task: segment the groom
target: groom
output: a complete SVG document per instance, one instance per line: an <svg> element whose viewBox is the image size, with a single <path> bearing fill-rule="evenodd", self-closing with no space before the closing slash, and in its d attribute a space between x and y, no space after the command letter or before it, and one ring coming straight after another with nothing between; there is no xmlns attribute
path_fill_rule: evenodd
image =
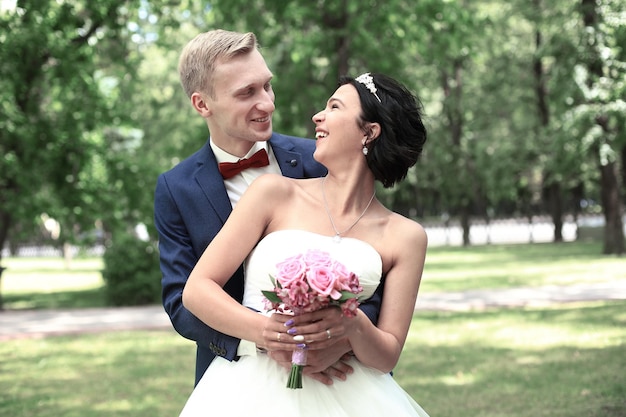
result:
<svg viewBox="0 0 626 417"><path fill-rule="evenodd" d="M263 173L276 173L295 178L311 178L325 175L326 169L312 158L316 146L313 140L288 136L272 132L272 116L275 109L271 81L273 76L259 50L254 34L214 30L198 35L185 46L180 57L179 70L182 86L196 112L206 121L210 136L203 147L169 171L158 176L154 200L155 224L159 234L159 241L163 305L177 331L183 336L197 343L196 384L216 355L236 361L240 356L257 354L257 348L250 342L237 339L209 328L182 306L182 291L188 277L202 253L221 228L240 197L254 179ZM307 373L325 384L332 384L334 378L344 379L352 369L340 359L351 349L345 338L325 350L309 352ZM244 274L242 265L225 286L226 292L238 301L242 302ZM372 299L360 307L376 323L381 299L382 286ZM270 352L270 356L285 366L291 366L291 352Z"/></svg>

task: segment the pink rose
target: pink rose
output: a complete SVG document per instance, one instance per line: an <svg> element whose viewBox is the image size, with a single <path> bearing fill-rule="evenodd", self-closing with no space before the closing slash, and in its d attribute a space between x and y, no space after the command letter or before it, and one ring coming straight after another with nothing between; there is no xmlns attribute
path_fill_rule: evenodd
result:
<svg viewBox="0 0 626 417"><path fill-rule="evenodd" d="M348 270L346 266L330 257L329 253L312 249L303 254L295 255L277 264L277 271L273 278L278 282L273 291L277 297L273 297L264 292L273 299L273 307L282 309L281 305L297 314L318 310L332 304L342 306L348 315L353 316L358 305L358 300L355 296L344 306L349 294L357 295L363 290L356 275Z"/></svg>
<svg viewBox="0 0 626 417"><path fill-rule="evenodd" d="M311 249L303 256L305 264L310 268L313 268L317 266L331 266L331 259L329 253L319 250L315 249Z"/></svg>
<svg viewBox="0 0 626 417"><path fill-rule="evenodd" d="M298 254L298 255L288 258L277 264L277 270L275 278L280 284L284 288L290 287L295 282L305 280L306 266L302 255Z"/></svg>
<svg viewBox="0 0 626 417"><path fill-rule="evenodd" d="M332 267L333 270L336 275L335 288L339 291L345 291L356 294L360 293L363 289L360 285L358 278L354 273L349 271L346 266L338 262L334 261Z"/></svg>
<svg viewBox="0 0 626 417"><path fill-rule="evenodd" d="M332 269L336 276L336 280L335 287L340 291L350 291L351 276L352 274L345 265L334 260L332 264Z"/></svg>
<svg viewBox="0 0 626 417"><path fill-rule="evenodd" d="M321 296L329 296L334 299L338 299L340 297L340 293L335 288L336 275L330 266L323 266L317 265L310 268L309 269L306 275L307 280L312 290L316 291Z"/></svg>

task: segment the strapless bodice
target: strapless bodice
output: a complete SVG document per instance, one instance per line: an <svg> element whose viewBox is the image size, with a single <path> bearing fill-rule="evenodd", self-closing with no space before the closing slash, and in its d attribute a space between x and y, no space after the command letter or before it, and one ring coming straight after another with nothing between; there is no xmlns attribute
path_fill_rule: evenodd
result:
<svg viewBox="0 0 626 417"><path fill-rule="evenodd" d="M364 299L369 298L379 285L382 273L382 261L380 255L369 243L353 238L342 238L340 242L335 242L332 237L302 230L280 230L269 234L262 239L251 253L245 264L245 271L246 281L243 304L254 309L262 311L265 307L264 298L260 290L271 290L273 286L269 275L275 273L277 264L289 257L305 252L310 249L317 249L329 253L331 257L346 266L348 270L355 273L358 277L363 290L358 298Z"/></svg>

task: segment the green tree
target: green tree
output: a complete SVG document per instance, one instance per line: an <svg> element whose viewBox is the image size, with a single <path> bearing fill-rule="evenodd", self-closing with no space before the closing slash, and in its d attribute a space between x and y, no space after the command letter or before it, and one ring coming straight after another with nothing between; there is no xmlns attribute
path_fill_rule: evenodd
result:
<svg viewBox="0 0 626 417"><path fill-rule="evenodd" d="M0 212L0 248L4 247L12 232L19 229L26 233L36 228L38 218L44 213L61 224L60 241L74 241L83 232L95 229L97 221L105 219L107 224L140 217L132 195L143 189L139 167L128 159L129 150L140 137L129 125L128 109L124 106L124 81L133 78L135 61L130 53L131 37L136 35L131 24L141 12L141 0L116 0L61 2L53 1L23 0L0 12Z"/></svg>
<svg viewBox="0 0 626 417"><path fill-rule="evenodd" d="M576 118L584 135L582 140L590 144L589 148L597 159L600 175L601 199L605 221L603 253L608 254L624 254L625 250L622 216L621 196L622 188L620 184L619 168L620 156L626 143L624 123L626 106L624 95L626 91L626 61L620 61L619 50L624 47L614 43L615 39L611 34L616 30L616 26L624 26L626 22L624 18L620 18L621 9L612 9L613 2L598 0L582 0L580 12L583 24L581 28L582 52L582 60L577 67L579 86L584 95L584 101L578 105Z"/></svg>

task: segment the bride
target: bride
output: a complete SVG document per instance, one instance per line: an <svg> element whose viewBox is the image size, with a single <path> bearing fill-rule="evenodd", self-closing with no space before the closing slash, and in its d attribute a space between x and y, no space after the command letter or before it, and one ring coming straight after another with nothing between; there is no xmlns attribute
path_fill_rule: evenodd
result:
<svg viewBox="0 0 626 417"><path fill-rule="evenodd" d="M258 178L239 201L222 230L207 248L190 276L183 293L183 304L198 318L219 331L256 343L260 352L231 362L219 357L214 360L190 396L181 414L185 417L209 415L211 410L224 411L233 416L427 416L426 412L389 375L399 359L409 328L421 279L427 245L427 236L421 225L387 209L376 198L374 181L379 180L384 187L391 187L406 177L408 169L417 162L426 138L419 101L400 83L381 74L366 73L354 79L345 77L322 111L314 116L317 143L314 158L329 169L325 178L297 180L270 174ZM363 289L362 297L370 296L383 278L385 288L377 327L358 309L355 317L341 314L341 310L323 320L302 320L300 316L277 315L278 319L257 313L267 306L261 291L274 288L269 275L276 273L276 265L288 257L304 253L310 249L322 250L356 274ZM302 389L293 390L285 387L290 372L266 355L275 350L293 350L297 345L309 350L324 349L338 339L348 341L353 356L349 363L354 371L345 382L326 385L305 375ZM228 296L221 288L244 259L246 278L243 306Z"/></svg>

